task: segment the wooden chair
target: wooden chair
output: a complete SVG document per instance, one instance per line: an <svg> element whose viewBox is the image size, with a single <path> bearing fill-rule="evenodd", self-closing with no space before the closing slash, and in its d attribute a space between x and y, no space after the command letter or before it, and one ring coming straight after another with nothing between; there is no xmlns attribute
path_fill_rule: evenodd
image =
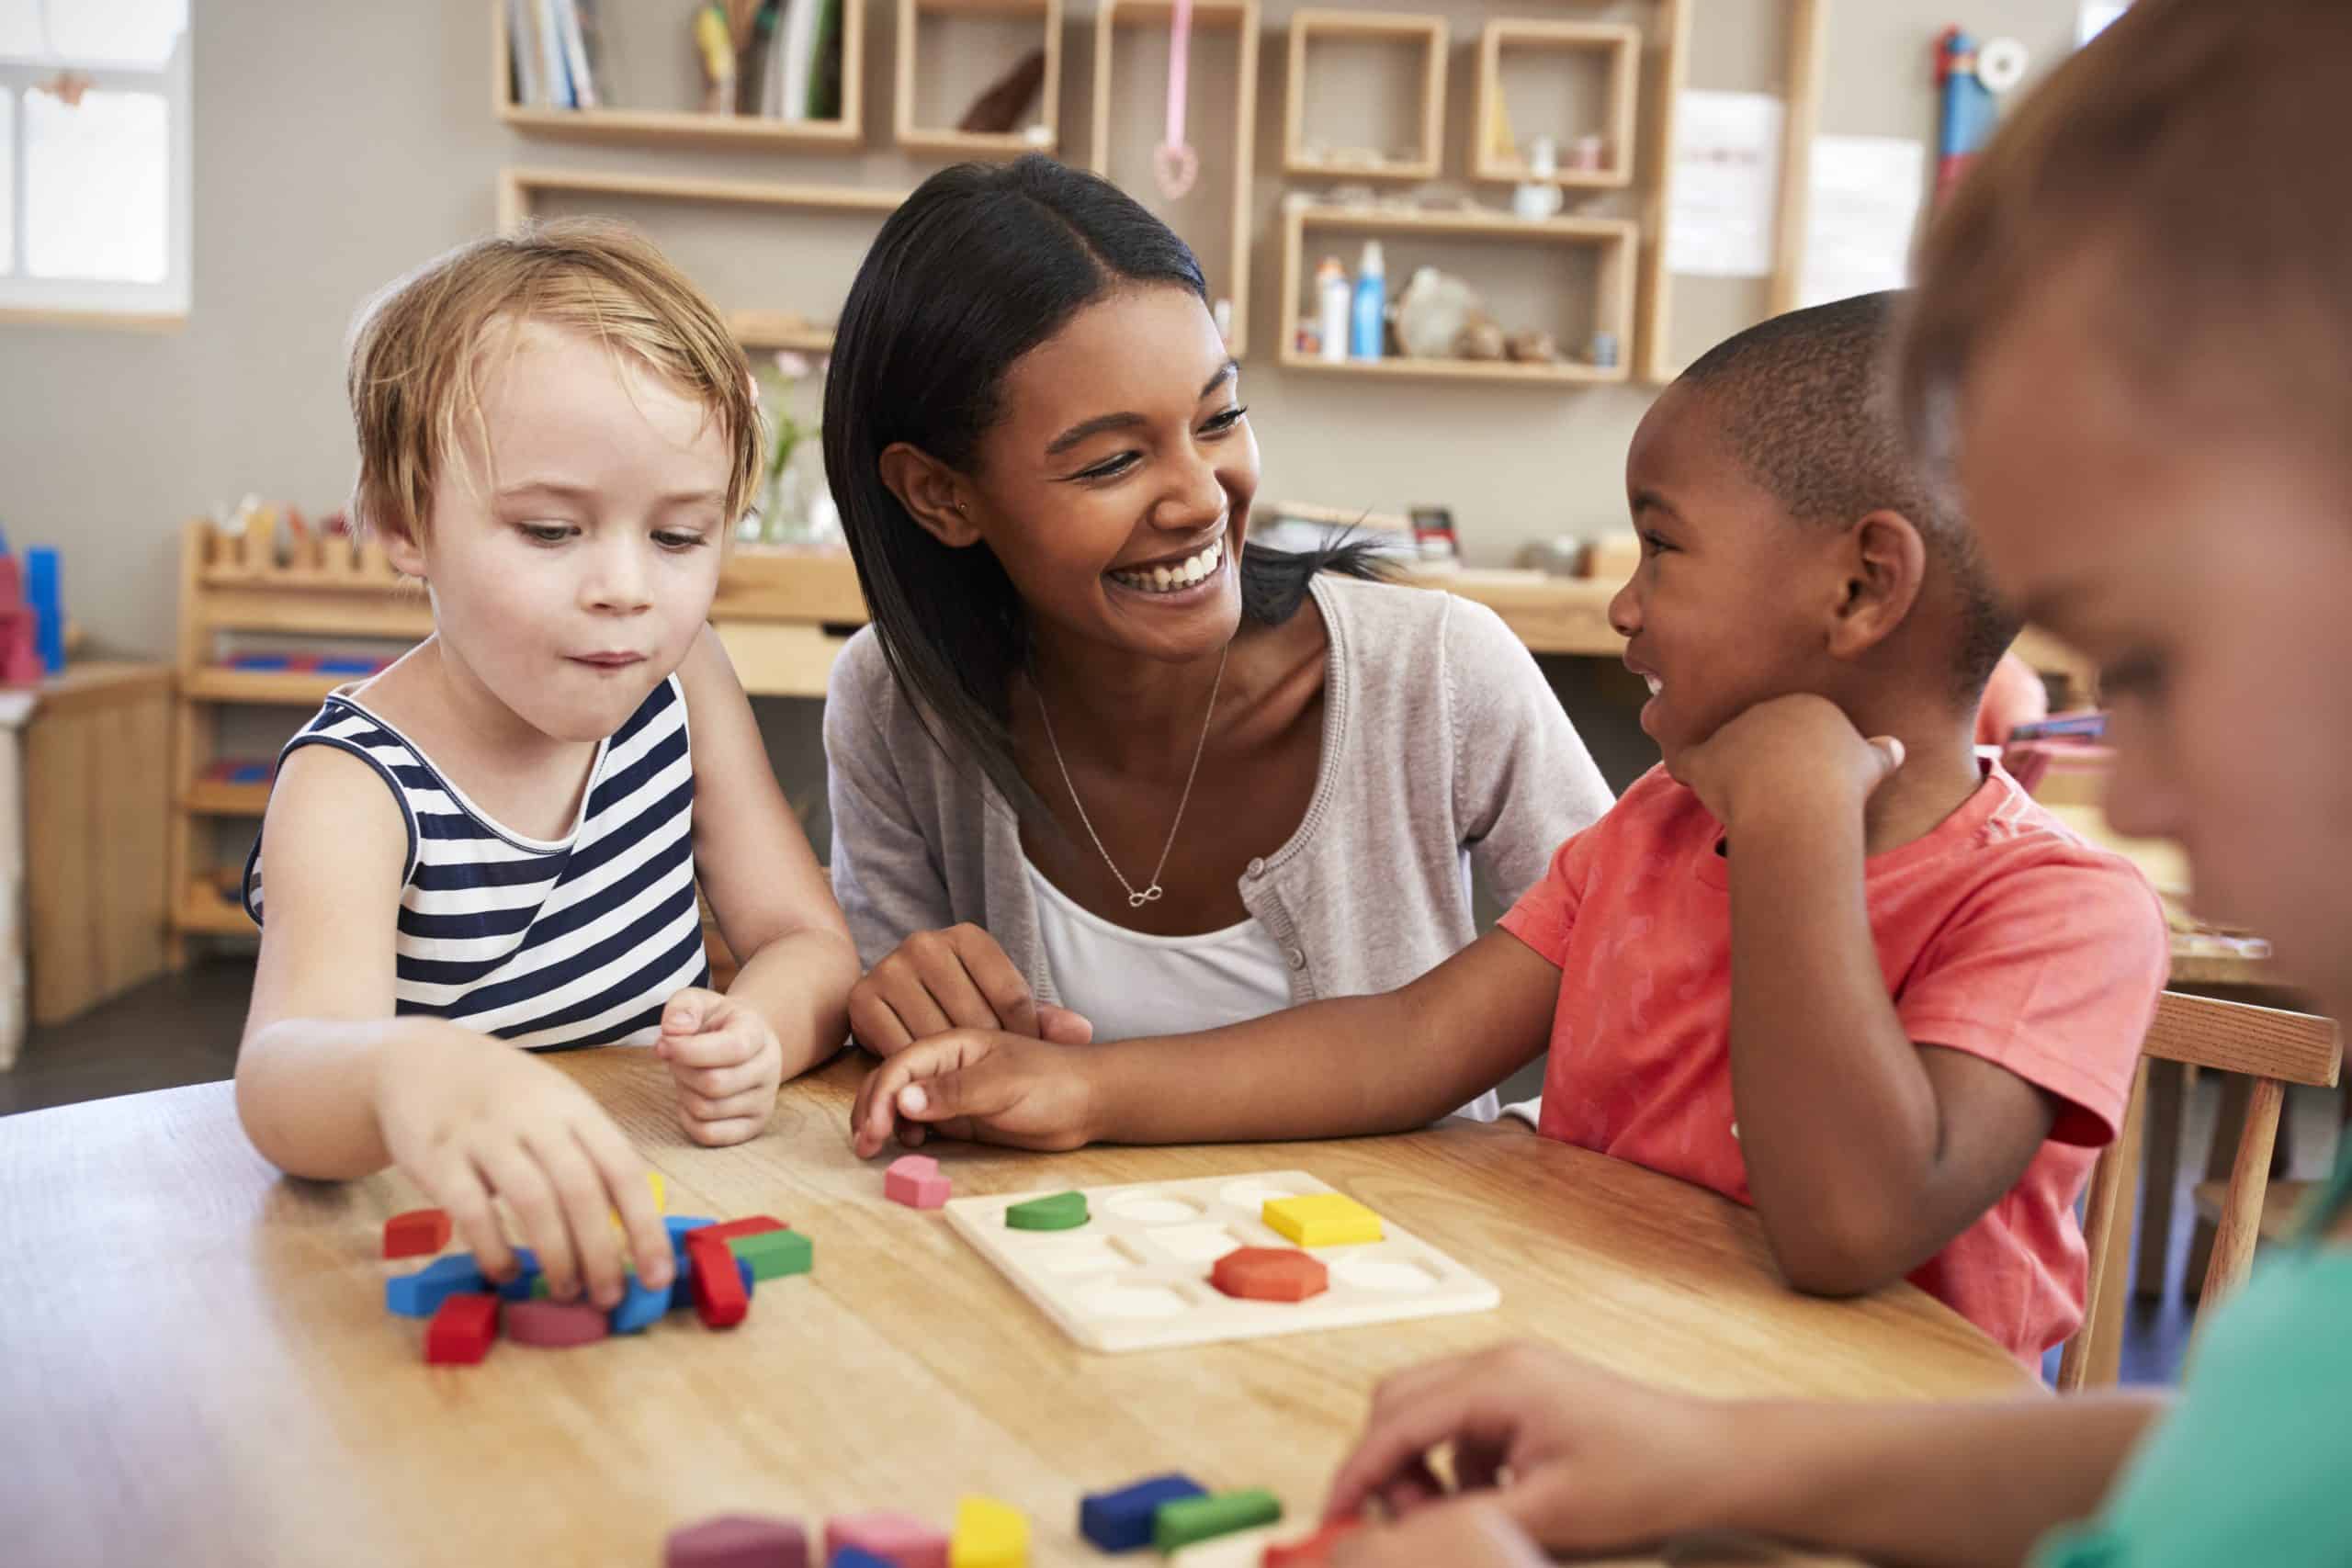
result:
<svg viewBox="0 0 2352 1568"><path fill-rule="evenodd" d="M2150 1060L2176 1062L2251 1078L2248 1110L2220 1215L2218 1234L2199 1298L2200 1317L2245 1282L2258 1237L2286 1084L2333 1086L2338 1081L2342 1052L2335 1024L2325 1018L2169 992L2164 992L2145 1042L2121 1133L2098 1156L2086 1202L2085 1224L2090 1263L2084 1323L2064 1348L2057 1384L2061 1393L2115 1383L2120 1360L2122 1307L2131 1289L2132 1190L2139 1173L2139 1153Z"/></svg>

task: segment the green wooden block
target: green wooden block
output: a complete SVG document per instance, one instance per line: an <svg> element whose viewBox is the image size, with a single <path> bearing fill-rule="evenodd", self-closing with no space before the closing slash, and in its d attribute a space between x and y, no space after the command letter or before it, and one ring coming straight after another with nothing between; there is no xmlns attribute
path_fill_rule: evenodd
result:
<svg viewBox="0 0 2352 1568"><path fill-rule="evenodd" d="M1272 1492L1261 1488L1195 1497L1174 1499L1159 1506L1154 1517L1154 1546L1163 1556L1206 1540L1277 1522L1282 1517L1282 1506Z"/></svg>
<svg viewBox="0 0 2352 1568"><path fill-rule="evenodd" d="M1071 1190L1012 1205L1005 1213L1005 1222L1008 1227L1031 1231L1054 1231L1076 1228L1086 1224L1091 1217L1084 1192Z"/></svg>
<svg viewBox="0 0 2352 1568"><path fill-rule="evenodd" d="M734 1257L751 1262L755 1280L763 1281L789 1275L811 1272L813 1265L813 1247L808 1236L792 1230L777 1230L731 1237L729 1244Z"/></svg>

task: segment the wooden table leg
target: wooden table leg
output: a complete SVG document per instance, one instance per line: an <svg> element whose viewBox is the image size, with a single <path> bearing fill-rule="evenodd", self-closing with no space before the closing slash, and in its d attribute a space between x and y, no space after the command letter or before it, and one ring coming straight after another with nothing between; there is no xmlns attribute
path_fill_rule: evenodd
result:
<svg viewBox="0 0 2352 1568"><path fill-rule="evenodd" d="M2153 1058L2148 1063L2147 1115L2144 1129L2144 1171L2135 1292L2140 1298L2162 1300L2167 1295L2174 1208L2177 1193L2186 1083L2183 1064Z"/></svg>

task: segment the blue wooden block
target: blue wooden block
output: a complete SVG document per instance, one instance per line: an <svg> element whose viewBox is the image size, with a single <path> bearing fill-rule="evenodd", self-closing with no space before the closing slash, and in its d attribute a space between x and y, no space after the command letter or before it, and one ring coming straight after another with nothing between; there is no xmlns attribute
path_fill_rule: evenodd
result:
<svg viewBox="0 0 2352 1568"><path fill-rule="evenodd" d="M235 784L256 784L268 783L271 779L273 765L265 761L237 765L231 771L227 782Z"/></svg>
<svg viewBox="0 0 2352 1568"><path fill-rule="evenodd" d="M289 669L291 659L289 655L247 653L233 656L229 661L232 668L242 671L281 671Z"/></svg>
<svg viewBox="0 0 2352 1568"><path fill-rule="evenodd" d="M497 1288L497 1295L508 1302L526 1301L532 1298L534 1280L540 1271L535 1254L529 1247L517 1247L512 1249L521 1269L514 1280Z"/></svg>
<svg viewBox="0 0 2352 1568"><path fill-rule="evenodd" d="M1105 1553L1137 1551L1153 1544L1156 1512L1161 1504L1179 1499L1206 1495L1205 1489L1180 1473L1172 1472L1139 1481L1119 1490L1085 1496L1080 1505L1080 1529L1086 1539Z"/></svg>
<svg viewBox="0 0 2352 1568"><path fill-rule="evenodd" d="M628 1277L624 1300L611 1311L608 1321L611 1331L616 1334L640 1332L661 1317L672 1303L672 1288L654 1289L645 1285L632 1273Z"/></svg>
<svg viewBox="0 0 2352 1568"><path fill-rule="evenodd" d="M386 1309L398 1315L430 1319L446 1299L456 1294L488 1292L490 1287L470 1253L457 1253L441 1257L416 1272L386 1280Z"/></svg>
<svg viewBox="0 0 2352 1568"><path fill-rule="evenodd" d="M663 1220L673 1251L683 1258L685 1245L684 1236L691 1231L716 1224L712 1219L692 1216L666 1215Z"/></svg>
<svg viewBox="0 0 2352 1568"><path fill-rule="evenodd" d="M327 674L371 675L380 668L380 661L373 659L347 657L327 657L320 660L317 666L318 672Z"/></svg>
<svg viewBox="0 0 2352 1568"><path fill-rule="evenodd" d="M843 1546L835 1551L831 1560L830 1568L896 1568L889 1561L854 1546Z"/></svg>

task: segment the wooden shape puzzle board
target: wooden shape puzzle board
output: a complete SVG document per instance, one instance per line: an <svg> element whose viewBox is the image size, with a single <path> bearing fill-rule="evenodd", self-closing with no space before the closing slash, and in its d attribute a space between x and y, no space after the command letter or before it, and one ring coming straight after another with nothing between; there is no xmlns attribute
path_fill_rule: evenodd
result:
<svg viewBox="0 0 2352 1568"><path fill-rule="evenodd" d="M954 1227L1081 1347L1095 1351L1121 1352L1491 1310L1501 1299L1494 1285L1384 1217L1385 1238L1377 1243L1311 1249L1330 1269L1329 1290L1295 1303L1231 1299L1209 1284L1209 1271L1219 1256L1243 1246L1288 1247L1260 1218L1265 1200L1336 1190L1306 1172L1292 1170L1084 1189L1091 1220L1075 1230L1027 1233L1004 1224L1007 1208L1046 1193L1031 1192L953 1199L944 1211Z"/></svg>

